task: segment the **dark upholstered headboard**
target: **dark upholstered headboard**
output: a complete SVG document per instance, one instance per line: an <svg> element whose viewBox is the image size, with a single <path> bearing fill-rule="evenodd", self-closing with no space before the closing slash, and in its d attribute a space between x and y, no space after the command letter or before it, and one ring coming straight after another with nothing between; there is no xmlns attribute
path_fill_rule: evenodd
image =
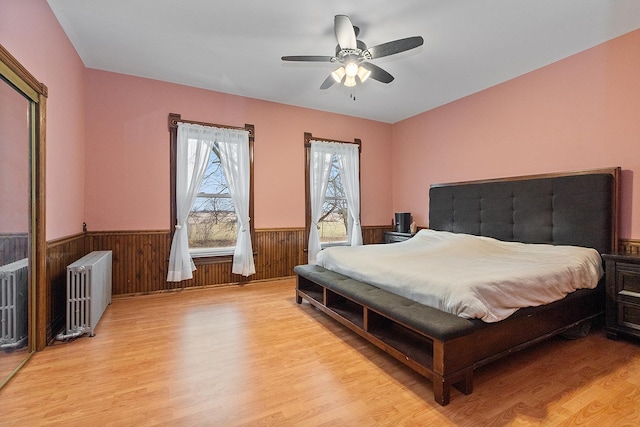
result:
<svg viewBox="0 0 640 427"><path fill-rule="evenodd" d="M541 175L478 181L431 185L429 193L429 228L437 230L471 234L496 238L500 240L591 247L603 253L617 249L618 183L621 168L612 168L570 173Z"/></svg>

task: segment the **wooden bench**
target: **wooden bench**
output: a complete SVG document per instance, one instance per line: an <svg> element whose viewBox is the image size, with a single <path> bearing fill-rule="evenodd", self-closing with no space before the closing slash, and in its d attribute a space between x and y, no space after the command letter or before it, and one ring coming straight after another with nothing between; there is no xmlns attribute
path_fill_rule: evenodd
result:
<svg viewBox="0 0 640 427"><path fill-rule="evenodd" d="M462 393L469 394L473 388L473 358L460 357L470 349L459 339L467 336L482 326L481 322L466 319L423 305L389 292L314 265L301 265L294 268L298 278L296 293L297 303L302 303L303 299L419 373L432 380L435 400L442 405L449 403L451 385L455 385ZM449 356L455 354L455 359Z"/></svg>

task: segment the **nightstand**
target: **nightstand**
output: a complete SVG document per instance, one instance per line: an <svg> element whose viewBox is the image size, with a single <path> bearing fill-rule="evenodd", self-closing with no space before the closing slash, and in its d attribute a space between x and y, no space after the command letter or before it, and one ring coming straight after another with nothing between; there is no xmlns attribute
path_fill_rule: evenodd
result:
<svg viewBox="0 0 640 427"><path fill-rule="evenodd" d="M411 233L391 232L384 232L384 243L394 243L404 241L409 239L413 236Z"/></svg>
<svg viewBox="0 0 640 427"><path fill-rule="evenodd" d="M603 258L605 262L606 276L606 324L607 336L611 339L617 339L619 334L634 336L640 338L640 255L622 254L604 254Z"/></svg>

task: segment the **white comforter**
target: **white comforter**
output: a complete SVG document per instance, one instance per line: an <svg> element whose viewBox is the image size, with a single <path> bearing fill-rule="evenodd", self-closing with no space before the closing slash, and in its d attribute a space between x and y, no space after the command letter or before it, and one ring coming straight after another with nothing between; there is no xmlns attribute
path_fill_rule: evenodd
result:
<svg viewBox="0 0 640 427"><path fill-rule="evenodd" d="M595 288L603 273L600 255L595 249L567 246L505 242L490 238L424 229L407 241L392 244L349 247L341 246L324 249L318 254L317 265L389 291L426 305L467 318L479 318L486 322L495 322L503 319L514 313L518 308L541 305L555 301L580 288Z"/></svg>

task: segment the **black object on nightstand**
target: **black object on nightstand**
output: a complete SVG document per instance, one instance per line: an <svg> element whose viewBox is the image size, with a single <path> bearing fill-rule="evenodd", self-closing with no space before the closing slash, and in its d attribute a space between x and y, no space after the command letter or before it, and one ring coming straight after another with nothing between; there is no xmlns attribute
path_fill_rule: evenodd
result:
<svg viewBox="0 0 640 427"><path fill-rule="evenodd" d="M409 239L413 236L411 233L391 232L384 232L384 243L394 243L404 241Z"/></svg>
<svg viewBox="0 0 640 427"><path fill-rule="evenodd" d="M607 337L611 339L617 339L619 334L631 335L640 338L640 254L604 254L603 258L605 262L606 276L606 323Z"/></svg>

